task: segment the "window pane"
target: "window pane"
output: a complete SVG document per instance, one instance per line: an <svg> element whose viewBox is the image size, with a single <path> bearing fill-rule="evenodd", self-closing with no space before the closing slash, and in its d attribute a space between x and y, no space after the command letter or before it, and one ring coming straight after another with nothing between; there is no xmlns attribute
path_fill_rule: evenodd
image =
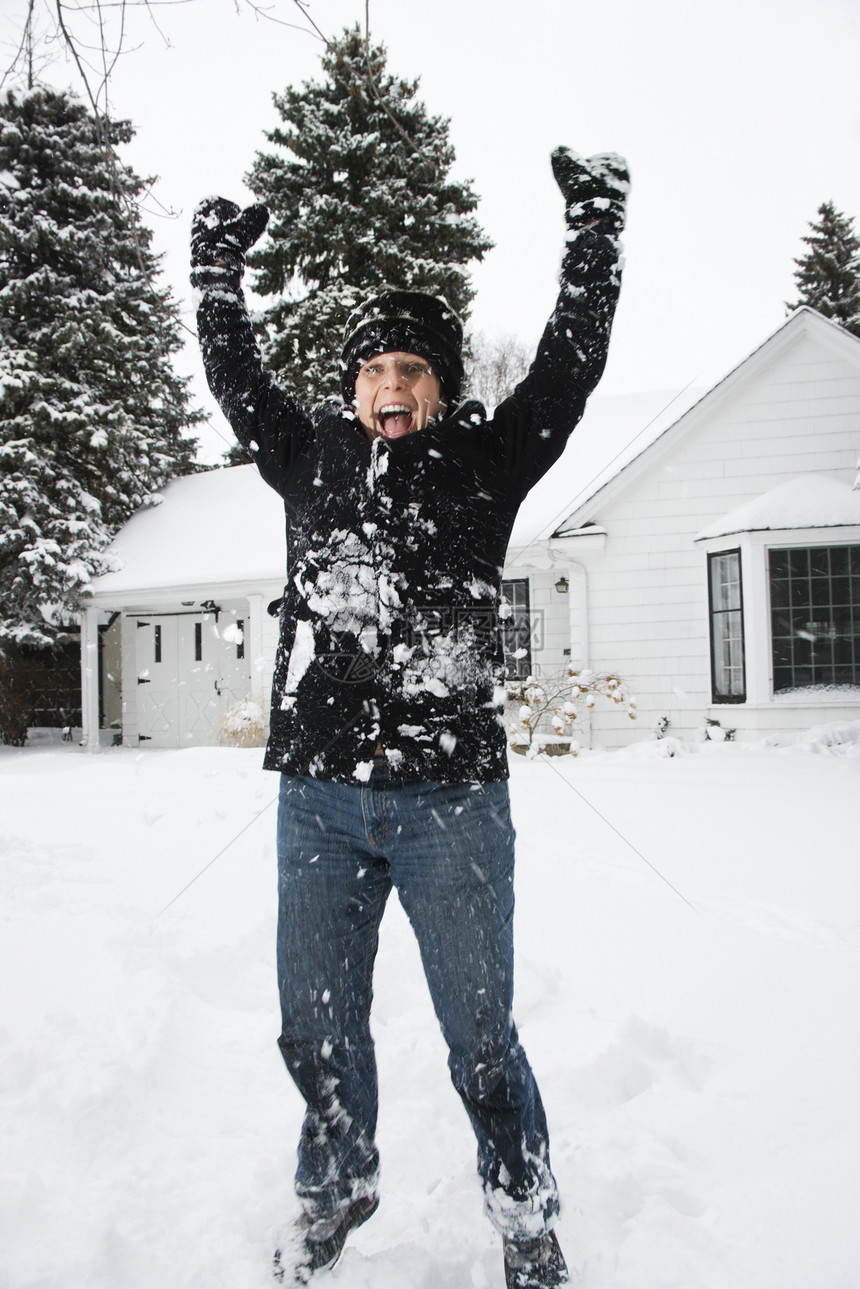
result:
<svg viewBox="0 0 860 1289"><path fill-rule="evenodd" d="M832 579L832 588L829 603L833 605L846 607L850 604L851 588L851 583L849 578L845 576L834 576Z"/></svg>
<svg viewBox="0 0 860 1289"><path fill-rule="evenodd" d="M823 667L828 669L832 667L833 657L833 641L828 636L818 637L810 647L814 668L817 670Z"/></svg>
<svg viewBox="0 0 860 1289"><path fill-rule="evenodd" d="M503 580L502 585L502 604L500 612L506 675L508 680L526 679L531 673L531 618L529 608L529 589L528 578Z"/></svg>
<svg viewBox="0 0 860 1289"><path fill-rule="evenodd" d="M806 577L792 576L790 586L791 604L795 606L805 606L808 604L810 595L810 580Z"/></svg>
<svg viewBox="0 0 860 1289"><path fill-rule="evenodd" d="M735 610L720 615L715 619L714 664L716 690L722 697L733 697L743 693L743 639L740 613Z"/></svg>
<svg viewBox="0 0 860 1289"><path fill-rule="evenodd" d="M709 555L709 576L712 672L712 692L714 701L743 701L745 697L745 660L742 607L741 564L739 550Z"/></svg>
<svg viewBox="0 0 860 1289"><path fill-rule="evenodd" d="M813 548L810 554L810 559L811 573L813 577L828 577L830 572L829 548Z"/></svg>
<svg viewBox="0 0 860 1289"><path fill-rule="evenodd" d="M731 556L719 555L713 558L711 565L711 587L713 607L715 611L720 611L737 608L737 585L736 562Z"/></svg>
<svg viewBox="0 0 860 1289"><path fill-rule="evenodd" d="M791 666L792 656L791 643L790 639L774 637L773 646L773 657L774 667L785 666Z"/></svg>
<svg viewBox="0 0 860 1289"><path fill-rule="evenodd" d="M824 608L830 605L831 601L831 587L829 578L823 577L814 577L811 581L811 602L814 608Z"/></svg>
<svg viewBox="0 0 860 1289"><path fill-rule="evenodd" d="M845 635L839 635L834 641L833 651L835 663L842 666L849 665L853 662L854 654L853 641Z"/></svg>
<svg viewBox="0 0 860 1289"><path fill-rule="evenodd" d="M849 554L850 548L846 547L835 547L830 549L831 567L831 574L834 576L845 576L849 571Z"/></svg>
<svg viewBox="0 0 860 1289"><path fill-rule="evenodd" d="M811 643L809 639L808 634L804 632L804 634L796 636L793 642L793 658L796 667L807 667L811 660Z"/></svg>
<svg viewBox="0 0 860 1289"><path fill-rule="evenodd" d="M779 578L787 578L788 574L788 552L785 550L771 550L769 553L769 560L770 574L772 579Z"/></svg>
<svg viewBox="0 0 860 1289"><path fill-rule="evenodd" d="M769 551L772 653L775 692L805 686L860 685L860 577L847 575L860 561L860 547L831 546L827 547L793 548ZM788 580L776 574L788 568Z"/></svg>
<svg viewBox="0 0 860 1289"><path fill-rule="evenodd" d="M808 578L809 574L809 551L806 549L789 549L788 555L790 575L793 577L804 578Z"/></svg>
<svg viewBox="0 0 860 1289"><path fill-rule="evenodd" d="M780 578L771 581L771 604L774 609L787 607L789 603L789 583L787 579Z"/></svg>

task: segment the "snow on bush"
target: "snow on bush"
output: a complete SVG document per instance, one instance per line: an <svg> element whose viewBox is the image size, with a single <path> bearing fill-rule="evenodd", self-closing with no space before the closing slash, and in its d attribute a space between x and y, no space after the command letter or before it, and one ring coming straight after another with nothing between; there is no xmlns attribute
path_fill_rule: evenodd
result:
<svg viewBox="0 0 860 1289"><path fill-rule="evenodd" d="M264 746L268 732L267 722L262 709L257 703L249 699L243 699L232 705L224 714L219 723L217 734L218 744L235 747L255 747Z"/></svg>
<svg viewBox="0 0 860 1289"><path fill-rule="evenodd" d="M507 689L509 699L521 702L516 717L508 723L509 744L513 750L526 749L528 755L537 755L560 743L567 743L571 756L578 753L579 745L573 733L580 709L594 707L597 697L601 696L622 707L632 720L636 718L636 701L618 675L613 673L596 673L587 669L577 671L569 666L561 671L539 680L532 676L521 682L509 682ZM541 724L550 726L553 735L539 733Z"/></svg>

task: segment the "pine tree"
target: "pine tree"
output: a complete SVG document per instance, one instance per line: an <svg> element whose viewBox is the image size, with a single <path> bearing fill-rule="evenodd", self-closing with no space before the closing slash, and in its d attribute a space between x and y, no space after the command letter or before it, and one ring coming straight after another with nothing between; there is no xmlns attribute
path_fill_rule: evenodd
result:
<svg viewBox="0 0 860 1289"><path fill-rule="evenodd" d="M51 644L76 607L90 577L103 568L102 550L121 524L172 476L192 471L197 442L185 433L203 418L191 405L186 380L176 375L171 360L181 346L177 308L167 290L154 285L159 265L135 203L148 185L118 161L115 148L133 137L131 124L98 122L72 94L38 88L17 98L11 91L0 105L0 651Z"/></svg>
<svg viewBox="0 0 860 1289"><path fill-rule="evenodd" d="M853 219L836 210L833 202L825 202L818 209L818 222L810 222L811 233L801 239L811 249L796 260L795 282L801 298L796 303L786 306L789 312L803 305L813 308L860 337L860 241L854 231Z"/></svg>
<svg viewBox="0 0 860 1289"><path fill-rule="evenodd" d="M492 247L473 214L478 202L469 182L455 182L448 175L455 158L446 118L430 117L417 96L418 81L405 81L386 73L386 47L367 44L356 26L330 45L322 60L323 78L273 96L284 125L265 135L280 151L258 153L247 182L271 212L268 241L250 257L256 293L280 297L263 314L261 338L268 363L283 383L310 402L337 394L339 383L334 363L348 314L360 300L387 285L442 294L464 320L474 294L468 278L468 265Z"/></svg>

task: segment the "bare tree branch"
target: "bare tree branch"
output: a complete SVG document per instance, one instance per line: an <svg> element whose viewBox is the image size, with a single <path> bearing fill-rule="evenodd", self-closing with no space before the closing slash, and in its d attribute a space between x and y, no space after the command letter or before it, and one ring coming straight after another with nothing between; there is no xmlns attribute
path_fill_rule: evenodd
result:
<svg viewBox="0 0 860 1289"><path fill-rule="evenodd" d="M93 110L106 110L98 106L107 97L109 82L121 56L140 46L128 47L127 18L133 10L143 11L166 47L170 45L169 37L156 17L156 10L197 3L201 0L28 0L19 42L0 82L0 89L10 77L29 77L27 84L31 85L32 51L38 44L45 48L54 45L63 50L75 66ZM233 0L236 14L249 9L257 18L319 38L328 46L329 42L309 13L306 0L293 0L305 20L304 25L289 22L274 13L275 4L264 4L257 0ZM40 15L48 20L48 26L44 34L37 29ZM81 28L82 23L89 24L94 32L91 40ZM100 78L96 89L92 78L95 73Z"/></svg>
<svg viewBox="0 0 860 1289"><path fill-rule="evenodd" d="M308 7L305 0L294 0L294 2L322 41L323 41L328 49L330 46L330 42L307 11ZM245 0L245 3L249 4L254 8L258 7L250 0ZM293 26L293 24L285 24L283 25Z"/></svg>
<svg viewBox="0 0 860 1289"><path fill-rule="evenodd" d="M365 0L365 52L367 85L371 96L387 115L401 135L417 154L420 150L416 143L392 113L379 93L373 76L371 59L370 40L370 0Z"/></svg>
<svg viewBox="0 0 860 1289"><path fill-rule="evenodd" d="M509 395L528 372L531 356L522 342L514 335L506 334L491 338L481 332L470 337L469 346L471 361L467 365L467 387L469 396L476 398L492 410Z"/></svg>

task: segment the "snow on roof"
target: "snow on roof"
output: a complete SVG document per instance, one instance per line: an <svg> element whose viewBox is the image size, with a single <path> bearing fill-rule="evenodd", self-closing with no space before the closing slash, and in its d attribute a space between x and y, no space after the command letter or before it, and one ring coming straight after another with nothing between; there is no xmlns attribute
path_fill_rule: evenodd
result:
<svg viewBox="0 0 860 1289"><path fill-rule="evenodd" d="M92 580L91 589L97 597L121 597L127 593L250 581L283 581L285 562L285 533L282 502L264 482L253 465L220 469L173 480L162 489L160 503L143 508L125 524L107 550L117 560L117 569ZM572 499L609 469L617 469L619 461L630 459L683 413L691 398L690 392L651 391L632 395L593 397L563 456L526 498L516 520L510 546L520 550L550 536L572 509Z"/></svg>
<svg viewBox="0 0 860 1289"><path fill-rule="evenodd" d="M802 475L780 484L757 497L737 507L699 532L696 541L740 532L846 526L860 526L860 491L829 475Z"/></svg>
<svg viewBox="0 0 860 1289"><path fill-rule="evenodd" d="M728 372L701 372L694 387L692 382L678 393L666 407L656 413L629 444L609 460L600 473L574 497L563 518L567 522L558 525L557 536L569 536L576 532L584 520L592 517L584 509L607 485L621 484L624 473L637 459L644 456L665 433L680 425L696 407L713 406L713 398L728 395L802 335L812 334L847 361L860 362L860 340L835 322L806 306L801 306L787 318L758 346Z"/></svg>
<svg viewBox="0 0 860 1289"><path fill-rule="evenodd" d="M285 521L282 501L262 480L255 466L247 464L174 479L163 488L160 503L142 508L125 524L107 550L118 562L117 570L92 580L93 594L111 597L134 591L250 581L283 581L285 566Z"/></svg>
<svg viewBox="0 0 860 1289"><path fill-rule="evenodd" d="M589 401L583 419L575 429L562 457L526 497L515 522L510 547L520 550L551 536L580 502L631 461L702 397L703 388L689 386L679 391L653 390L634 394L609 396L594 395Z"/></svg>

